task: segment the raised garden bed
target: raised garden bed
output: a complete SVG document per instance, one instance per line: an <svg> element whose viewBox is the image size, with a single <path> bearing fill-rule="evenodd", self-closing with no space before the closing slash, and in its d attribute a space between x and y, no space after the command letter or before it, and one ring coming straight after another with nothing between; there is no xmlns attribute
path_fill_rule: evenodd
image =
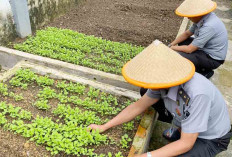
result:
<svg viewBox="0 0 232 157"><path fill-rule="evenodd" d="M103 134L96 132L88 132L85 127L92 123L102 124L112 117L134 100L121 96L117 96L94 88L90 86L62 79L53 79L47 76L39 75L27 68L18 68L11 70L2 78L4 82L0 84L0 95L1 99L0 106L0 123L1 127L0 136L5 135L12 137L12 133L17 133L16 140L10 140L3 145L7 146L2 148L3 142L0 146L0 151L6 156L12 155L10 151L5 151L7 147L18 145L17 141L25 141L24 147L34 147L25 153L37 154L39 148L39 156L44 156L54 154L58 154L62 156L72 155L87 156L127 156L130 149L134 150L134 147L131 147L132 141L139 124L139 118L132 122L115 128L108 131ZM143 124L146 129L140 126L138 130L143 131L136 134L138 138L147 136L146 131L150 126L151 121L149 122L143 120ZM19 155L24 149L13 155ZM133 153L138 152L138 149L132 152ZM34 144L42 145L37 147ZM0 137L2 140L5 137ZM51 154L47 152L48 150Z"/></svg>
<svg viewBox="0 0 232 157"><path fill-rule="evenodd" d="M161 41L166 44L170 42L175 39L181 23L182 18L175 15L175 10L184 0L110 0L106 1L98 0L86 0L77 6L73 6L73 8L64 15L47 24L47 26L69 29L73 30L89 35L93 35L97 37L101 37L108 40L115 41L123 43L124 42L136 45L148 46L151 42L157 39Z"/></svg>
<svg viewBox="0 0 232 157"><path fill-rule="evenodd" d="M129 44L123 43L114 42L106 40L92 36L88 36L71 30L65 29L61 29L50 27L48 29L42 30L37 31L35 37L29 37L26 41L21 44L14 45L15 49L34 54L47 57L56 59L75 64L84 66L106 72L121 74L121 69L124 64L144 49L143 47L139 46L134 46Z"/></svg>
<svg viewBox="0 0 232 157"><path fill-rule="evenodd" d="M46 26L52 26L58 28L63 28L69 30L58 30L52 29L45 31L42 30L36 33L36 37L31 40L31 38L26 41L24 46L15 46L16 49L27 52L60 60L67 62L84 66L99 70L116 74L121 74L121 69L123 64L132 58L143 49L141 46L131 46L130 44L146 46L156 39L158 39L165 43L169 43L176 37L182 18L175 15L174 11L178 5L183 1L181 0L158 0L154 1L148 0L140 1L124 0L106 1L97 0L95 1L87 0L79 5L75 6L68 12L65 15L58 18L53 22L50 23ZM94 35L107 40L103 40L90 36L86 36L76 32L81 32L88 35ZM124 42L129 43L129 44L121 44ZM73 33L71 30L78 31ZM119 43L110 41L118 41Z"/></svg>

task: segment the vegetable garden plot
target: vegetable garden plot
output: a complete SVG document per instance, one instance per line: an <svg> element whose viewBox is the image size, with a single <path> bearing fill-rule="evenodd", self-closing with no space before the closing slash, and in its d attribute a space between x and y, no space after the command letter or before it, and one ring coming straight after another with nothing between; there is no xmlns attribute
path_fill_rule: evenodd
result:
<svg viewBox="0 0 232 157"><path fill-rule="evenodd" d="M88 36L71 30L65 29L60 29L52 27L49 27L44 30L37 31L35 37L29 37L24 43L20 44L15 44L14 47L15 49L34 54L52 58L75 64L81 65L103 71L117 74L121 74L121 69L125 63L135 56L145 48L138 46L134 46L130 44L115 42L92 36Z"/></svg>
<svg viewBox="0 0 232 157"><path fill-rule="evenodd" d="M19 69L11 79L4 83L0 83L0 95L1 99L0 106L0 124L3 129L27 138L27 139L45 147L52 154L59 154L63 156L71 155L88 156L127 156L130 145L138 125L138 119L110 130L102 134L97 131L87 132L86 127L92 123L101 124L109 120L119 112L131 102L128 98L122 97L117 97L94 88L65 80L52 79L47 76L40 76L28 69Z"/></svg>

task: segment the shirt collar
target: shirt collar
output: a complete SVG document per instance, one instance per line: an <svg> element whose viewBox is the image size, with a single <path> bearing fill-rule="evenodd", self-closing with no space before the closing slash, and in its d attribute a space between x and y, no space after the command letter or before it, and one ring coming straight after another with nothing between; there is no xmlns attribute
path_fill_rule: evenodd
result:
<svg viewBox="0 0 232 157"><path fill-rule="evenodd" d="M177 95L179 87L180 86L173 86L175 87L171 87L168 92L167 97L173 100L174 101L178 100L177 99Z"/></svg>
<svg viewBox="0 0 232 157"><path fill-rule="evenodd" d="M210 13L202 17L202 19L196 24L198 28L202 26L204 22L212 13Z"/></svg>

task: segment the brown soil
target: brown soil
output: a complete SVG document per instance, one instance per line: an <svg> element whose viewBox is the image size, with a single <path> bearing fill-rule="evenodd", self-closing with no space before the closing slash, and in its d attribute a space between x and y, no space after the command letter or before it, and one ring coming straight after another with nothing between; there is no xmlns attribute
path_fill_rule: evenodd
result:
<svg viewBox="0 0 232 157"><path fill-rule="evenodd" d="M33 157L46 156L50 156L50 153L46 151L45 147L40 146L36 146L35 143L31 142L28 142L27 139L24 138L20 136L4 130L0 128L0 157ZM44 155L41 155L42 154Z"/></svg>
<svg viewBox="0 0 232 157"><path fill-rule="evenodd" d="M174 11L183 0L93 0L86 0L80 4L72 9L63 16L59 17L54 21L47 25L49 26L72 29L85 34L90 35L95 35L95 36L114 41L131 43L137 45L141 45L146 46L156 39L158 39L165 43L168 43L173 40L176 36L180 26L182 18L175 15Z"/></svg>

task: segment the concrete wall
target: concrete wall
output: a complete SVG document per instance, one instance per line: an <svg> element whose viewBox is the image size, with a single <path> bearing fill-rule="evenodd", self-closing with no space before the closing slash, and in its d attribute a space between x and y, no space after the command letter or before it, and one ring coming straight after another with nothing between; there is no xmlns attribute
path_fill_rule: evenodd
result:
<svg viewBox="0 0 232 157"><path fill-rule="evenodd" d="M28 0L28 4L30 19L31 23L32 31L34 31L39 27L45 24L46 22L51 21L56 17L63 14L72 6L76 4L82 0Z"/></svg>
<svg viewBox="0 0 232 157"><path fill-rule="evenodd" d="M15 25L14 25L12 13L10 3L9 5L9 0L0 0L0 45L6 45L8 42L13 40L16 36Z"/></svg>
<svg viewBox="0 0 232 157"><path fill-rule="evenodd" d="M26 0L28 1L28 5L30 20L33 33L34 31L48 22L53 20L56 17L65 13L71 6L76 5L81 1L84 1L82 0ZM11 7L9 3L10 0L0 0L0 45L6 45L8 42L13 41L16 36L17 36L13 19Z"/></svg>

